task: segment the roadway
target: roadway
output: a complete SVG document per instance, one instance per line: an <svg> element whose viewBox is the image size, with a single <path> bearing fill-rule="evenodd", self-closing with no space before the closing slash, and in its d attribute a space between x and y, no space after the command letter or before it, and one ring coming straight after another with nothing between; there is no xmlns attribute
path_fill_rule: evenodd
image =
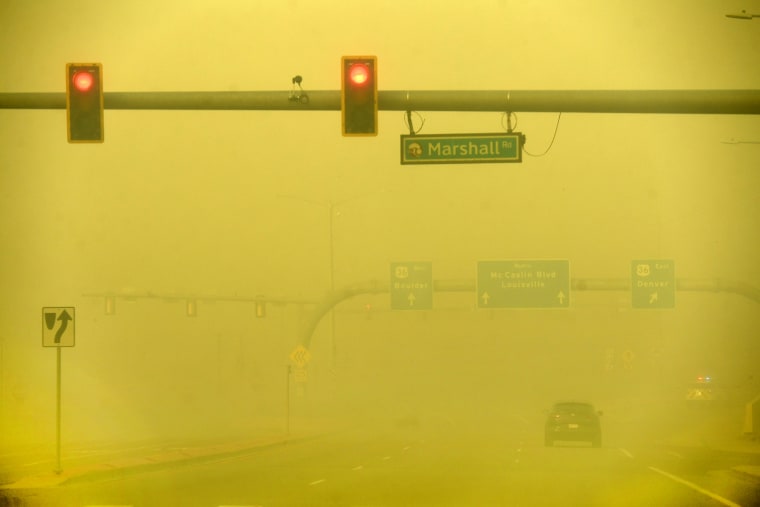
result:
<svg viewBox="0 0 760 507"><path fill-rule="evenodd" d="M666 446L627 428L608 431L601 450L581 443L567 443L548 448L543 445L541 418L513 412L484 427L473 419L431 416L420 419L412 417L358 425L350 429L231 454L135 473L128 472L69 481L58 486L24 491L25 505L34 506L247 506L482 506L499 505L536 506L569 505L600 506L656 505L681 506L760 505L760 481L735 473L736 466L760 466L760 455L701 447Z"/></svg>

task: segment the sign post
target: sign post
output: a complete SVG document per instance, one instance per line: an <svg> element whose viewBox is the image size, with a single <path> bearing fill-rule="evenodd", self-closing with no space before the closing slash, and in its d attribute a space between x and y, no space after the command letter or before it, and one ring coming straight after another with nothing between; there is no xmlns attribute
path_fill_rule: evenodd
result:
<svg viewBox="0 0 760 507"><path fill-rule="evenodd" d="M75 307L42 307L42 347L56 347L57 351L56 396L56 453L57 457L55 473L59 475L62 471L61 464L61 347L73 347L75 343Z"/></svg>

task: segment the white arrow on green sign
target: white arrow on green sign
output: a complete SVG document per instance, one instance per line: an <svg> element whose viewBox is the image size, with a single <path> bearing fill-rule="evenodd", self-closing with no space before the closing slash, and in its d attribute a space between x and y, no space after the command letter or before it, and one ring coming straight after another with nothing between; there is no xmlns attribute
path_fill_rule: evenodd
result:
<svg viewBox="0 0 760 507"><path fill-rule="evenodd" d="M522 133L506 133L421 135L401 135L401 165L430 164L483 163L521 162L522 146L524 138Z"/></svg>
<svg viewBox="0 0 760 507"><path fill-rule="evenodd" d="M391 262L390 267L390 286L391 308L403 310L423 310L432 309L433 290L432 267L432 262Z"/></svg>
<svg viewBox="0 0 760 507"><path fill-rule="evenodd" d="M631 260L632 300L632 307L646 309L675 308L675 277L673 260L649 259L645 260Z"/></svg>
<svg viewBox="0 0 760 507"><path fill-rule="evenodd" d="M570 291L569 260L500 260L498 261L478 261L477 294L479 308L569 308Z"/></svg>

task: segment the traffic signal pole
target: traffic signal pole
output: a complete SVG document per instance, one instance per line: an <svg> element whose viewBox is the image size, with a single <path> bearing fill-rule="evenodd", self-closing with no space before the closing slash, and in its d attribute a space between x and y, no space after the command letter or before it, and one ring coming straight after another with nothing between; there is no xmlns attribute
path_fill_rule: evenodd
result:
<svg viewBox="0 0 760 507"><path fill-rule="evenodd" d="M760 90L495 90L449 91L440 90L378 91L378 110L389 111L509 112L617 113L760 115ZM341 92L337 90L303 91L298 97L287 91L156 92L104 92L104 109L137 110L246 110L341 111ZM0 93L0 109L66 109L66 93Z"/></svg>

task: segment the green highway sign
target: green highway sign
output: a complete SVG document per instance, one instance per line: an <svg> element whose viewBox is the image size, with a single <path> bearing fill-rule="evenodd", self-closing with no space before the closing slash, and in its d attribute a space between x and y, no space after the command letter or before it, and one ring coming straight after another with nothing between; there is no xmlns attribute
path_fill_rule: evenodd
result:
<svg viewBox="0 0 760 507"><path fill-rule="evenodd" d="M425 310L432 309L433 290L432 267L432 262L391 262L390 267L390 288L391 308L401 310Z"/></svg>
<svg viewBox="0 0 760 507"><path fill-rule="evenodd" d="M631 260L632 302L632 308L650 309L675 308L675 276L673 260L650 260Z"/></svg>
<svg viewBox="0 0 760 507"><path fill-rule="evenodd" d="M479 261L477 269L477 303L479 308L569 308L570 291L569 260L501 260L499 261Z"/></svg>
<svg viewBox="0 0 760 507"><path fill-rule="evenodd" d="M521 162L522 148L524 137L521 133L487 133L481 134L423 135L401 135L401 165L430 164L487 163Z"/></svg>

